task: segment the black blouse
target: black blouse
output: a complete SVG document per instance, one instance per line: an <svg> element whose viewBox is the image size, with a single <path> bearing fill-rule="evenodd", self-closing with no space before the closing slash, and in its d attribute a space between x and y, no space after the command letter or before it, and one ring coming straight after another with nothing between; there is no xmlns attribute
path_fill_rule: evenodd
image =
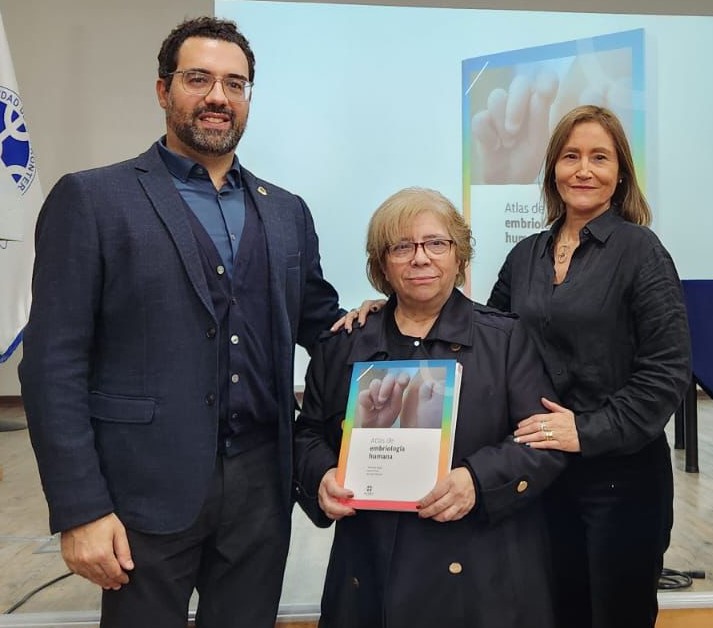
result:
<svg viewBox="0 0 713 628"><path fill-rule="evenodd" d="M553 245L561 220L549 230L532 236L517 244L507 257L488 301L490 306L519 314L539 349L562 403L574 412L583 456L632 454L661 435L690 381L690 342L685 308L679 279L671 257L651 230L625 221L611 209L588 223L580 232L580 244L572 257L566 278L560 285L554 285Z"/></svg>

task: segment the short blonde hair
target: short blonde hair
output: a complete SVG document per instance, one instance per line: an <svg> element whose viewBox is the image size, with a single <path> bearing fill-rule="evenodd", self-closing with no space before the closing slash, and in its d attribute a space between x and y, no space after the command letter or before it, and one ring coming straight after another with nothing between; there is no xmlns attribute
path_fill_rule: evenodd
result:
<svg viewBox="0 0 713 628"><path fill-rule="evenodd" d="M547 224L551 224L565 214L565 205L556 187L555 168L560 155L575 126L582 123L591 122L598 123L611 137L615 147L619 166L619 180L611 200L613 206L617 206L619 214L627 221L641 225L649 225L651 221L651 210L637 182L632 153L625 133L620 121L612 111L602 107L590 105L583 105L572 110L561 119L552 133L546 153L544 174L543 195L547 213Z"/></svg>
<svg viewBox="0 0 713 628"><path fill-rule="evenodd" d="M397 192L385 200L374 213L369 221L366 247L367 257L366 270L368 279L374 288L385 295L391 295L394 291L384 272L384 263L388 247L400 241L415 217L424 213L430 212L442 220L450 238L454 240L458 270L455 285L460 287L465 281L465 270L473 255L473 240L470 228L462 215L446 197L434 190L416 187L408 187Z"/></svg>

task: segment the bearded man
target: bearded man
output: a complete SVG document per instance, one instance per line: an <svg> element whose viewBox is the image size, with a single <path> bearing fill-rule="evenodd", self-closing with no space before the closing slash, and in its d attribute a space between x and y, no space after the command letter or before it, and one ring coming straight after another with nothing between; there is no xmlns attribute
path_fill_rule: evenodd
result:
<svg viewBox="0 0 713 628"><path fill-rule="evenodd" d="M292 485L293 362L295 342L307 348L342 315L335 290L323 277L312 215L301 198L251 174L234 153L247 124L256 61L248 42L233 22L203 16L178 25L161 45L156 93L166 116L166 134L140 156L124 162L64 176L48 196L38 220L32 310L25 334L20 376L30 432L49 509L51 532L61 532L62 555L71 570L102 587L102 628L185 628L192 591L200 592L196 623L200 628L274 627L289 540Z"/></svg>

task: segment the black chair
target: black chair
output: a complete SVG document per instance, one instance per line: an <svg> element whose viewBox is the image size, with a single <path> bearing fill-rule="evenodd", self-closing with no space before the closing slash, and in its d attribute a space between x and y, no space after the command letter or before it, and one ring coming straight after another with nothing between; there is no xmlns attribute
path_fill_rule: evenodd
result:
<svg viewBox="0 0 713 628"><path fill-rule="evenodd" d="M713 397L713 280L683 280L682 285L687 310L692 346L692 379L681 406L676 413L674 445L676 449L685 449L685 471L693 473L698 473L697 392L698 385L709 397Z"/></svg>

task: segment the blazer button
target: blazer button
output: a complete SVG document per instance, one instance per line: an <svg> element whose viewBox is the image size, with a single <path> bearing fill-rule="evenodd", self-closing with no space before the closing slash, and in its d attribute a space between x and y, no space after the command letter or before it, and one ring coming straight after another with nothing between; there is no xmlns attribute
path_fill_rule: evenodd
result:
<svg viewBox="0 0 713 628"><path fill-rule="evenodd" d="M210 339L214 338L216 335L216 329L211 327L206 332L206 337Z"/></svg>
<svg viewBox="0 0 713 628"><path fill-rule="evenodd" d="M450 346L450 350L454 352L460 351L462 347L462 345L458 343L452 343Z"/></svg>
<svg viewBox="0 0 713 628"><path fill-rule="evenodd" d="M517 485L516 490L518 493L522 493L526 491L528 488L528 482L524 480L521 480Z"/></svg>
<svg viewBox="0 0 713 628"><path fill-rule="evenodd" d="M210 406L214 405L216 397L213 393L208 393L205 398L205 403L209 406Z"/></svg>
<svg viewBox="0 0 713 628"><path fill-rule="evenodd" d="M220 265L216 267L216 271L218 275L223 275L225 272L225 267L222 265Z"/></svg>
<svg viewBox="0 0 713 628"><path fill-rule="evenodd" d="M453 562L449 565L448 569L450 573L456 575L461 573L463 568L462 569L462 564L458 562Z"/></svg>
<svg viewBox="0 0 713 628"><path fill-rule="evenodd" d="M359 580L357 577L352 577L352 584L354 588L359 588L360 585Z"/></svg>

